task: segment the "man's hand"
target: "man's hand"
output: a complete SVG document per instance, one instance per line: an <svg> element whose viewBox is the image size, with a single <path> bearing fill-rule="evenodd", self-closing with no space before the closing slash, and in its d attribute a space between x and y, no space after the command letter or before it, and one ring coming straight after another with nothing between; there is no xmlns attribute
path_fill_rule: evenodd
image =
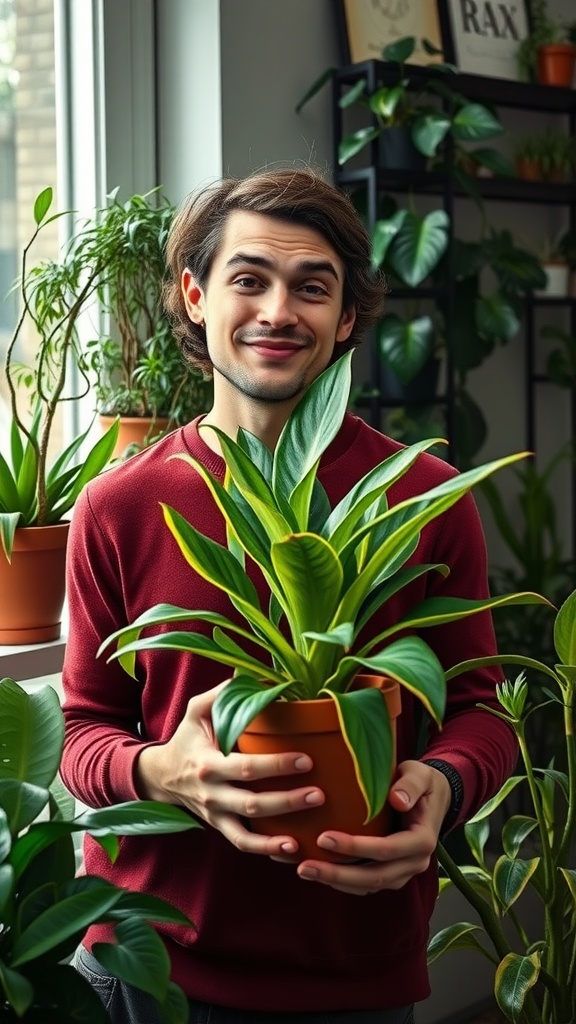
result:
<svg viewBox="0 0 576 1024"><path fill-rule="evenodd" d="M357 864L339 864L309 859L298 865L298 874L302 879L316 881L346 893L365 895L385 889L400 889L414 876L425 871L436 848L441 827L451 802L451 787L445 776L432 766L410 759L400 765L388 798L391 806L403 815L402 830L384 837L364 836L352 836L335 831L325 832L319 837L318 845L335 853L370 862Z"/></svg>
<svg viewBox="0 0 576 1024"><path fill-rule="evenodd" d="M136 762L135 783L141 797L184 806L220 832L241 851L277 857L297 852L298 844L289 834L282 836L257 835L246 828L241 819L281 814L317 806L324 802L324 793L316 787L299 785L299 778L292 790L274 790L274 777L307 773L313 765L309 756L298 752L266 755L247 755L234 752L225 757L218 749L211 723L211 708L224 683L217 687L190 700L185 716L168 743L145 747ZM250 791L250 780L270 778L270 790L263 792Z"/></svg>

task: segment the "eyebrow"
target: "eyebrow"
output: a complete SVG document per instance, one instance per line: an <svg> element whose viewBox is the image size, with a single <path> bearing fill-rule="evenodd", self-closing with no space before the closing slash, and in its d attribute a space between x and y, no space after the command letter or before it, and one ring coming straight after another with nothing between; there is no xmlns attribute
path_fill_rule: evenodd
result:
<svg viewBox="0 0 576 1024"><path fill-rule="evenodd" d="M240 264L260 267L264 269L273 270L275 266L275 262L265 257L239 252L231 257L227 262L226 267L233 267ZM336 268L330 260L320 260L308 259L300 262L296 265L296 269L301 272L314 274L324 272L331 274L339 282L338 272Z"/></svg>

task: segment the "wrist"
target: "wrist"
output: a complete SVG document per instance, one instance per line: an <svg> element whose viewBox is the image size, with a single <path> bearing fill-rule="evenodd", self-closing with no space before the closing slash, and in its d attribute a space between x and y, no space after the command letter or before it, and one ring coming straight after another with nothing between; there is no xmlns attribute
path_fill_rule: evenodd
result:
<svg viewBox="0 0 576 1024"><path fill-rule="evenodd" d="M462 806L463 798L463 786L462 779L456 768L448 762L441 759L431 758L423 758L422 762L434 768L445 776L450 787L451 799L446 813L444 819L441 831L441 838L456 823Z"/></svg>
<svg viewBox="0 0 576 1024"><path fill-rule="evenodd" d="M166 801L166 796L158 781L160 776L159 765L160 745L151 745L142 748L134 761L133 774L134 787L140 799L160 801Z"/></svg>

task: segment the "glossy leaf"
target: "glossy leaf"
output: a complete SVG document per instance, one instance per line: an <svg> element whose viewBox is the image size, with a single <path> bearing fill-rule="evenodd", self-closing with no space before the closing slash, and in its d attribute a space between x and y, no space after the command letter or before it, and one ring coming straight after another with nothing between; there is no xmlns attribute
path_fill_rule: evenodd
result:
<svg viewBox="0 0 576 1024"><path fill-rule="evenodd" d="M33 212L34 220L37 226L39 226L45 218L51 206L53 198L53 190L49 185L37 195L34 203Z"/></svg>
<svg viewBox="0 0 576 1024"><path fill-rule="evenodd" d="M360 152L367 145L379 136L381 130L376 127L365 127L342 139L338 148L338 162L341 166Z"/></svg>
<svg viewBox="0 0 576 1024"><path fill-rule="evenodd" d="M490 834L490 826L486 819L475 819L467 822L464 826L464 830L467 842L474 858L483 869L486 866L484 850Z"/></svg>
<svg viewBox="0 0 576 1024"><path fill-rule="evenodd" d="M367 813L366 822L375 817L383 807L389 788L392 774L394 749L390 721L382 694L377 688L367 688L345 693L329 692L335 703L343 736L354 763L355 773L366 804Z"/></svg>
<svg viewBox="0 0 576 1024"><path fill-rule="evenodd" d="M417 287L433 270L446 250L448 243L449 218L444 210L433 210L422 218L411 211L407 211L401 231L395 239L390 251L390 262L393 269L404 282L411 287Z"/></svg>
<svg viewBox="0 0 576 1024"><path fill-rule="evenodd" d="M576 666L576 591L574 591L562 605L557 614L554 626L554 643L559 660L566 666Z"/></svg>
<svg viewBox="0 0 576 1024"><path fill-rule="evenodd" d="M516 857L525 839L537 828L538 824L536 818L525 815L512 815L504 824L502 831L502 843L504 851L508 858L512 859Z"/></svg>
<svg viewBox="0 0 576 1024"><path fill-rule="evenodd" d="M32 1004L34 997L34 988L28 979L22 974L12 969L5 963L0 960L0 992L3 990L6 999L15 1012L18 1017L23 1017Z"/></svg>
<svg viewBox="0 0 576 1024"><path fill-rule="evenodd" d="M485 949L479 941L475 933L481 930L479 926L468 922L462 922L446 927L436 934L429 942L427 953L428 965L432 963L449 950L463 950L470 949L487 954Z"/></svg>
<svg viewBox="0 0 576 1024"><path fill-rule="evenodd" d="M45 788L49 786L58 771L63 744L64 728L58 695L50 686L29 695L11 679L3 679L0 685L0 744L2 751L0 762L0 779L15 779Z"/></svg>
<svg viewBox="0 0 576 1024"><path fill-rule="evenodd" d="M338 432L346 411L351 383L351 366L352 352L347 352L334 363L329 374L322 374L314 380L298 403L283 428L274 452L273 463L273 490L276 495L283 493L288 499L299 483L316 464Z"/></svg>
<svg viewBox="0 0 576 1024"><path fill-rule="evenodd" d="M527 956L520 955L512 952L506 955L497 968L495 980L495 994L497 1002L503 1012L513 1024L522 1024L523 1019L522 1012L527 995L536 983L540 972L540 956L537 952Z"/></svg>
<svg viewBox="0 0 576 1024"><path fill-rule="evenodd" d="M378 220L374 226L372 236L372 265L374 269L381 267L384 261L393 240L398 234L406 217L408 211L404 208L396 211L389 219Z"/></svg>
<svg viewBox="0 0 576 1024"><path fill-rule="evenodd" d="M398 640L369 657L359 657L353 654L343 659L336 677L337 681L341 672L344 676L354 665L364 667L376 673L390 677L412 692L424 705L429 713L439 724L442 720L445 708L446 691L442 667L437 657L423 640L414 636L407 636Z"/></svg>
<svg viewBox="0 0 576 1024"><path fill-rule="evenodd" d="M421 316L409 321L403 321L395 314L387 314L380 322L378 330L378 340L381 357L402 383L407 385L433 355L435 332L433 320L427 315Z"/></svg>
<svg viewBox="0 0 576 1024"><path fill-rule="evenodd" d="M299 649L298 636L309 630L321 631L328 628L335 610L341 590L343 578L342 567L338 558L329 544L322 538L310 533L293 534L272 546L271 553L273 566L277 577L282 579L293 637L296 641L296 648ZM310 580L314 580L314 587L310 587Z"/></svg>
<svg viewBox="0 0 576 1024"><path fill-rule="evenodd" d="M528 861L517 858L511 859L506 856L502 856L498 860L493 870L494 889L503 911L507 912L523 892L537 868L540 861L538 857Z"/></svg>
<svg viewBox="0 0 576 1024"><path fill-rule="evenodd" d="M430 111L418 117L412 127L411 133L414 144L419 152L429 157L435 156L440 144L446 137L451 127L451 121L448 115L439 110L437 111Z"/></svg>
<svg viewBox="0 0 576 1024"><path fill-rule="evenodd" d="M105 916L119 898L120 891L103 882L101 888L71 896L55 904L39 916L14 942L12 960L12 965L16 967L35 959L61 944L65 939L78 934L79 939L87 927L96 920Z"/></svg>
<svg viewBox="0 0 576 1024"><path fill-rule="evenodd" d="M487 107L478 103L467 103L460 108L455 115L452 122L452 132L455 138L461 141L470 141L486 139L503 132L503 126Z"/></svg>
<svg viewBox="0 0 576 1024"><path fill-rule="evenodd" d="M248 676L238 675L229 681L217 696L212 709L212 721L220 749L226 756L232 751L239 737L256 716L266 707L280 696L289 684L285 682L279 685L263 687L261 681Z"/></svg>
<svg viewBox="0 0 576 1024"><path fill-rule="evenodd" d="M505 799L516 787L521 782L525 781L525 775L517 775L509 778L504 782L497 794L485 803L474 816L470 819L470 823L474 823L479 822L488 817L496 808L500 806Z"/></svg>
<svg viewBox="0 0 576 1024"><path fill-rule="evenodd" d="M161 1002L166 998L170 966L168 954L162 940L146 922L141 920L128 920L118 924L114 932L118 942L111 944L96 943L92 952L106 970L129 984L145 991Z"/></svg>

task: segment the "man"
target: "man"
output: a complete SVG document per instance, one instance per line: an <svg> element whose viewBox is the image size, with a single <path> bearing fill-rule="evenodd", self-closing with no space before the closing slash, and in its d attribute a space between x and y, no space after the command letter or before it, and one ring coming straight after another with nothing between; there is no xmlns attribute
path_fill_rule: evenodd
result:
<svg viewBox="0 0 576 1024"><path fill-rule="evenodd" d="M172 453L188 451L221 477L225 468L215 435L194 422L90 484L76 506L69 550L70 633L64 671L67 736L62 768L65 782L82 801L97 806L140 797L184 805L205 825L202 830L150 839L124 838L114 867L93 840L86 840L86 869L130 888L162 896L183 909L195 924L188 929L160 926L171 959L173 976L190 998L190 1021L215 1023L410 1024L413 1004L429 995L425 944L438 885L434 852L440 832L473 813L513 770L516 752L509 727L475 705L494 702L494 675L484 671L450 684L446 722L418 758L414 706L408 694L399 725L399 769L388 799L401 820L398 831L386 837L358 837L330 831L319 838L319 845L355 859L353 864L306 860L295 867L284 859L297 850L291 835L263 836L250 831L250 818L316 806L324 795L305 781L311 762L300 752L279 756L222 755L215 744L209 717L214 698L227 676L226 667L178 652L142 652L137 664L137 682L95 654L103 639L159 601L229 612L225 597L189 570L163 522L159 502L168 502L208 535L225 544L224 524L201 478ZM214 375L214 405L203 421L235 437L238 426L249 429L273 449L286 419L307 388L332 359L359 341L381 312L385 284L371 269L369 238L349 199L311 170L281 169L223 182L185 201L174 221L168 246L169 279L164 302L186 358ZM487 589L484 540L473 500L469 495L422 533L417 561L450 563L449 580L417 581L410 592L484 596ZM319 476L332 502L361 475L400 446L350 414L322 460ZM116 1021L155 1021L153 1009L138 1009L139 994L107 977L89 952L93 942L110 938L109 927L90 928L76 964L104 995ZM428 631L427 638L445 665L495 650L489 615ZM425 454L392 494L396 501L453 473L442 461ZM293 775L294 789L276 790L275 778ZM269 779L265 793L251 790L250 780Z"/></svg>

